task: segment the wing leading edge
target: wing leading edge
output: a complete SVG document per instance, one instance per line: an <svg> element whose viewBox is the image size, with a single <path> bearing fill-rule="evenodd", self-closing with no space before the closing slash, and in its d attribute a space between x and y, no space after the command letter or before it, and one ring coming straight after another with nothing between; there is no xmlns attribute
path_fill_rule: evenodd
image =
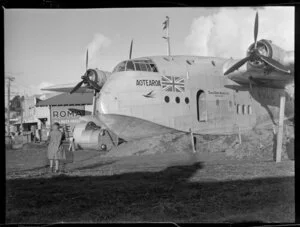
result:
<svg viewBox="0 0 300 227"><path fill-rule="evenodd" d="M55 85L43 88L40 90L46 91L50 91L61 92L68 93L75 87L77 83L71 83L69 84L65 84ZM94 91L92 90L87 87L80 87L79 89L74 92L77 93L89 93Z"/></svg>

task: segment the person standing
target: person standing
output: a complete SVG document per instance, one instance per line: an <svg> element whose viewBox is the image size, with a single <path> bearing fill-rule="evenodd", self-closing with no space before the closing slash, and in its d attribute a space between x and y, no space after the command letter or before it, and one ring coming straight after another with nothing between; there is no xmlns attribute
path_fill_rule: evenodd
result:
<svg viewBox="0 0 300 227"><path fill-rule="evenodd" d="M31 141L35 143L36 141L36 139L35 134L36 136L35 130L35 126L33 125L32 124L30 130L31 128L30 132L31 130Z"/></svg>
<svg viewBox="0 0 300 227"><path fill-rule="evenodd" d="M63 137L63 133L59 130L59 123L54 123L52 127L52 129L49 134L48 141L48 147L47 156L50 161L50 171L53 172L57 173L59 170L59 162L62 161L66 160L66 156L64 148L62 144ZM53 170L53 162L55 162L55 170Z"/></svg>
<svg viewBox="0 0 300 227"><path fill-rule="evenodd" d="M42 140L42 132L41 134L42 127L42 123L39 119L37 129L37 136L39 139L40 144Z"/></svg>

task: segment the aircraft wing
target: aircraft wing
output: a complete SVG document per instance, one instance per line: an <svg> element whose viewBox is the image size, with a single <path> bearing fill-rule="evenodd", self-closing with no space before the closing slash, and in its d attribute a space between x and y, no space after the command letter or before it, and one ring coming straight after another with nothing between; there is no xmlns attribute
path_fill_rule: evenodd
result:
<svg viewBox="0 0 300 227"><path fill-rule="evenodd" d="M244 85L250 85L250 84L259 86L277 88L285 88L286 86L294 81L294 71L293 67L290 67L291 71L289 74L270 68L268 70L261 68L247 67L247 64L245 64L241 66L236 70L227 75L229 79L230 79L239 84ZM226 62L225 63L223 67L224 73L228 69L235 64L241 60L233 60L231 59Z"/></svg>
<svg viewBox="0 0 300 227"><path fill-rule="evenodd" d="M71 91L77 84L76 82L74 83L65 84L55 85L43 88L40 90L47 91L63 92L67 93ZM79 88L74 92L79 93L87 93L92 92L94 91L90 89L87 87L83 86Z"/></svg>
<svg viewBox="0 0 300 227"><path fill-rule="evenodd" d="M68 110L82 116L91 115L92 113L93 112L85 110L73 108L69 108Z"/></svg>

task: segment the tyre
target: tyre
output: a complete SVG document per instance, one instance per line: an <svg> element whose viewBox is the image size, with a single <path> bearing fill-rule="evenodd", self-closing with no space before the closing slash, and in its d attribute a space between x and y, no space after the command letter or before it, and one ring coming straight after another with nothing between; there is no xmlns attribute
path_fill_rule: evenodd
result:
<svg viewBox="0 0 300 227"><path fill-rule="evenodd" d="M102 151L106 151L107 149L107 148L106 144L101 144L100 149Z"/></svg>

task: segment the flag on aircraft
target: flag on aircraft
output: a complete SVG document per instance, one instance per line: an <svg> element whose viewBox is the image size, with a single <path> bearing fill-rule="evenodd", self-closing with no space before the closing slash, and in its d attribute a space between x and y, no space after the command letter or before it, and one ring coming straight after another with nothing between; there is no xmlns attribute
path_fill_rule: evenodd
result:
<svg viewBox="0 0 300 227"><path fill-rule="evenodd" d="M162 76L162 88L164 91L179 92L184 92L185 88L184 87L184 78L179 77L167 76Z"/></svg>
<svg viewBox="0 0 300 227"><path fill-rule="evenodd" d="M166 16L166 19L163 23L164 27L163 28L164 31L169 25L169 18L170 17Z"/></svg>

